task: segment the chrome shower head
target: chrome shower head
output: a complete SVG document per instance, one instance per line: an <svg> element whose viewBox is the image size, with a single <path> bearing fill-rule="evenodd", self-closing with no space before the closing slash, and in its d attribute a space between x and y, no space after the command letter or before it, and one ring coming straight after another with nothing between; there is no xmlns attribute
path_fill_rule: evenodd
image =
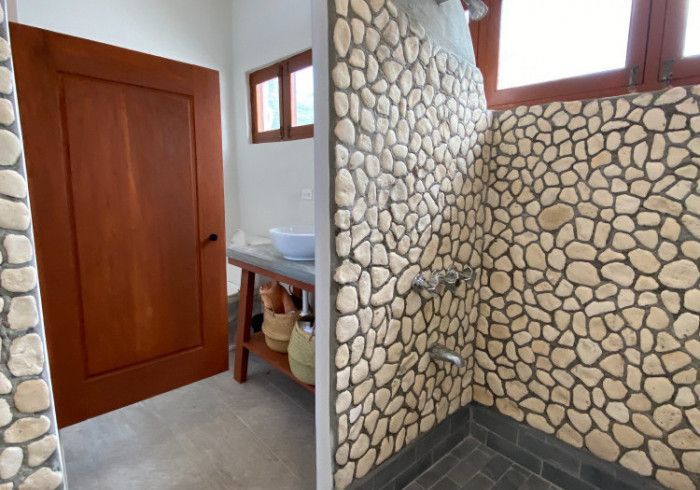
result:
<svg viewBox="0 0 700 490"><path fill-rule="evenodd" d="M465 3L469 12L470 19L474 21L478 21L482 19L487 15L489 10L487 5L485 4L483 0L463 0L463 3Z"/></svg>

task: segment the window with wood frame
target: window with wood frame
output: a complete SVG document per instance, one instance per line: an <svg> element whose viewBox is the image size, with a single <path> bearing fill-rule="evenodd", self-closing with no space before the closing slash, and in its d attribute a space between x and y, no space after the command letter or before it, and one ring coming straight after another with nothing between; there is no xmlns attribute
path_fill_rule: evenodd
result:
<svg viewBox="0 0 700 490"><path fill-rule="evenodd" d="M700 0L540 0L533 2L518 0L484 0L491 12L481 21L470 24L477 63L483 74L487 101L492 109L553 101L620 95L627 93L660 89L668 85L684 85L700 82Z"/></svg>
<svg viewBox="0 0 700 490"><path fill-rule="evenodd" d="M674 85L692 84L700 82L700 0L666 0L662 41L659 73L661 82L669 82Z"/></svg>
<svg viewBox="0 0 700 490"><path fill-rule="evenodd" d="M312 58L311 49L254 72L249 74L249 86L250 94L252 142L259 143L294 140L313 137L313 99L314 95Z"/></svg>

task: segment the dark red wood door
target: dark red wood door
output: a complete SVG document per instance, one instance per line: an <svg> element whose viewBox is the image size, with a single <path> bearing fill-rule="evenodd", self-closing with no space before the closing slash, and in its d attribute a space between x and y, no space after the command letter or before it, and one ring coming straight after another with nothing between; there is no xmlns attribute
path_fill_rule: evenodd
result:
<svg viewBox="0 0 700 490"><path fill-rule="evenodd" d="M23 131L46 331L58 421L65 426L220 372L227 368L227 348L224 221L218 73L211 70L25 26L13 24L11 30L21 122ZM210 240L213 233L222 239Z"/></svg>

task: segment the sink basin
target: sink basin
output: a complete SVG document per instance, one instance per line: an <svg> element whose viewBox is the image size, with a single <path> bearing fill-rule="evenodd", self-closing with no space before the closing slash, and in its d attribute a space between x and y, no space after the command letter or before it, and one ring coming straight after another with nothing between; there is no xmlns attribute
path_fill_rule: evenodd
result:
<svg viewBox="0 0 700 490"><path fill-rule="evenodd" d="M286 226L273 228L269 230L275 248L288 260L301 261L309 261L314 260L314 252L315 238L314 227L309 225L296 225L294 226Z"/></svg>

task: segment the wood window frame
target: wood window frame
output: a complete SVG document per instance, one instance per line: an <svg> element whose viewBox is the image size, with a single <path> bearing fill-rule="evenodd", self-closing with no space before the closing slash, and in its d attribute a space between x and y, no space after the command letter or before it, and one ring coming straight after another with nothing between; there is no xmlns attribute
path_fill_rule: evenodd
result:
<svg viewBox="0 0 700 490"><path fill-rule="evenodd" d="M292 88L292 73L296 72L313 65L312 62L312 54L311 49L287 59L284 69L283 85L285 93L283 100L290 102L283 104L285 111L289 111L285 115L287 137L286 139L290 140L308 138L312 138L314 134L314 125L312 124L297 126L293 125L292 116L295 100L294 94Z"/></svg>
<svg viewBox="0 0 700 490"><path fill-rule="evenodd" d="M282 112L283 108L282 101L282 71L280 65L273 65L254 72L249 75L249 81L251 112L251 117L252 139L253 143L260 143L278 141L282 140L284 129L282 123ZM280 128L261 132L262 110L258 107L259 85L276 77L279 81L279 86L280 96L279 101L280 105L279 109L280 115Z"/></svg>
<svg viewBox="0 0 700 490"><path fill-rule="evenodd" d="M700 82L700 55L683 57L683 50L688 4L688 0L667 0L664 15L664 27L661 45L661 54L658 72L661 83L670 82L674 85L687 85Z"/></svg>
<svg viewBox="0 0 700 490"><path fill-rule="evenodd" d="M620 69L500 90L497 87L501 13L502 0L484 0L489 8L489 15L480 22L470 22L476 62L483 74L486 99L491 109L503 109L521 105L623 95L627 93L657 90L669 85L686 85L700 82L700 56L681 58L688 0L632 0L632 9L626 66ZM668 71L669 61L672 67Z"/></svg>
<svg viewBox="0 0 700 490"><path fill-rule="evenodd" d="M249 74L249 89L250 99L252 140L253 144L302 139L313 137L313 124L298 126L292 126L294 97L292 89L292 73L313 65L311 49L290 57ZM258 106L258 85L274 78L279 79L279 102L280 128L268 131L260 131L261 112Z"/></svg>

